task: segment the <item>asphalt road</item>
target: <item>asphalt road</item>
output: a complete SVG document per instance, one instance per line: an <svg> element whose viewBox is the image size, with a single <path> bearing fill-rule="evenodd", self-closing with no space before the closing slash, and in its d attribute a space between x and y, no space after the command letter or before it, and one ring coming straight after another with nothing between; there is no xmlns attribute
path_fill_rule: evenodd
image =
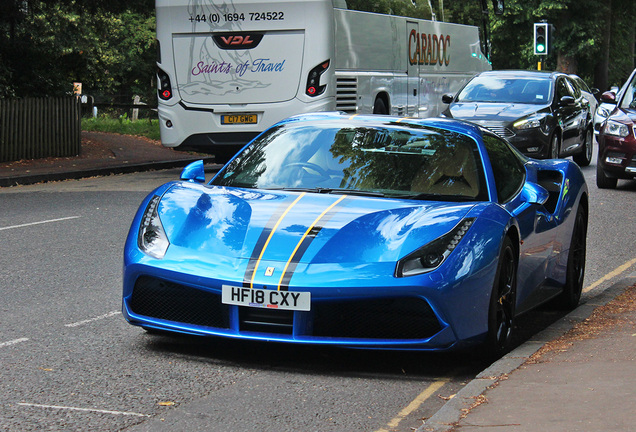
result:
<svg viewBox="0 0 636 432"><path fill-rule="evenodd" d="M432 415L454 394L487 365L483 361L465 354L440 355L308 348L216 340L154 336L127 324L120 315L122 248L132 215L147 192L157 185L178 177L179 170L163 171L0 189L0 370L0 430L147 431L166 430L253 431L408 431L421 425L421 419ZM620 182L618 190L608 191L595 188L595 165L584 169L591 192L585 301L609 286L623 274L635 270L636 182ZM523 317L520 343L561 316L543 309Z"/></svg>

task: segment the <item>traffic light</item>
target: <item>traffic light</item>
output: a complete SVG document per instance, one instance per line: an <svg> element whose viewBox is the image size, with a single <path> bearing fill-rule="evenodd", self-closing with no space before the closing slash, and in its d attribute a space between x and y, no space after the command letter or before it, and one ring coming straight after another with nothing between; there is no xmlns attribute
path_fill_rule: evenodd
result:
<svg viewBox="0 0 636 432"><path fill-rule="evenodd" d="M548 23L534 23L534 55L548 55Z"/></svg>
<svg viewBox="0 0 636 432"><path fill-rule="evenodd" d="M492 0L493 7L495 15L502 15L504 12L504 0Z"/></svg>

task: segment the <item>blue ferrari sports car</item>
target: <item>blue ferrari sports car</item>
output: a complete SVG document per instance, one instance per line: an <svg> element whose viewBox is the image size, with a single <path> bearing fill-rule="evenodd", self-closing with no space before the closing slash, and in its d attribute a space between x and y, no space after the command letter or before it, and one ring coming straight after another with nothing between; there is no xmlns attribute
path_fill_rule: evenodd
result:
<svg viewBox="0 0 636 432"><path fill-rule="evenodd" d="M569 160L531 160L520 153L505 140L477 125L450 119L423 119L318 113L292 117L274 125L247 145L207 183L201 160L184 168L180 180L158 187L143 202L132 223L124 250L123 311L126 320L146 330L253 340L362 348L438 350L481 344L494 353L508 350L517 316L547 301L561 308L574 308L579 302L584 276L589 192L579 167Z"/></svg>

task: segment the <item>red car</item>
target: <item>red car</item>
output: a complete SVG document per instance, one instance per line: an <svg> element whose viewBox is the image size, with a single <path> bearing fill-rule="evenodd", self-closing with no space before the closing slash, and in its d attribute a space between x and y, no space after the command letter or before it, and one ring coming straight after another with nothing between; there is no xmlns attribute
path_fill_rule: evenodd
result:
<svg viewBox="0 0 636 432"><path fill-rule="evenodd" d="M597 165L597 187L602 188L615 188L619 179L631 179L636 178L636 69L635 69L620 93L618 102L612 92L605 92L602 96L602 101L616 104L616 108L602 125L598 138L599 146Z"/></svg>

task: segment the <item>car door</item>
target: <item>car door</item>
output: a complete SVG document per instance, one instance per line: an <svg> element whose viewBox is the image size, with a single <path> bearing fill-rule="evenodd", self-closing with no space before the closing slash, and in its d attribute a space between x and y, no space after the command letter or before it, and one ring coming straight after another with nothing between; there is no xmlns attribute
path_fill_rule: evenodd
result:
<svg viewBox="0 0 636 432"><path fill-rule="evenodd" d="M555 116L562 131L562 136L560 152L562 155L578 145L580 141L580 117L583 110L581 99L577 100L574 90L568 80L564 75L557 78L556 86L555 111Z"/></svg>
<svg viewBox="0 0 636 432"><path fill-rule="evenodd" d="M519 313L529 309L558 292L559 288L550 287L544 283L555 266L554 255L557 222L554 216L541 204L530 204L523 197L524 193L522 189L526 180L526 169L523 161L510 147L507 143L494 135L484 134L484 142L490 161L495 180L499 204L518 221L520 238L517 289L517 309Z"/></svg>
<svg viewBox="0 0 636 432"><path fill-rule="evenodd" d="M578 138L577 143L580 144L584 142L587 126L591 118L590 109L590 103L579 84L571 77L566 78L571 88L575 99L577 109L578 107L577 116L577 126Z"/></svg>

